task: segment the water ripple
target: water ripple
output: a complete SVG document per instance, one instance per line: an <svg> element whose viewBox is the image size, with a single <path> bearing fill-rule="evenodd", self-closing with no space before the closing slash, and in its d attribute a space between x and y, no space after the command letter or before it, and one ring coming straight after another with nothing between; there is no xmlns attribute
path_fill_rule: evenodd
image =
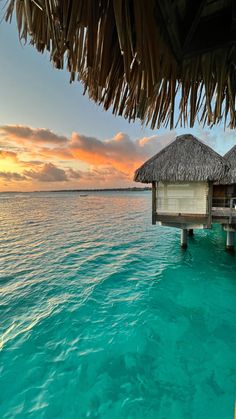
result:
<svg viewBox="0 0 236 419"><path fill-rule="evenodd" d="M179 231L150 225L151 193L90 193L87 198L81 199L77 193L45 193L0 195L1 242L0 255L0 418L98 418L107 419L130 418L225 419L233 417L233 411L236 381L236 321L236 287L235 276L236 258L224 252L225 233L215 227L211 232L198 231L192 239L186 252L179 249Z"/></svg>

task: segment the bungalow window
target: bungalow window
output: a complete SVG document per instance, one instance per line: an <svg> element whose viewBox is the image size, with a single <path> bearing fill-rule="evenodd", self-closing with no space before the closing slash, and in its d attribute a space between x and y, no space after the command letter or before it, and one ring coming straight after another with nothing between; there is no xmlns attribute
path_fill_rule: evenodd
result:
<svg viewBox="0 0 236 419"><path fill-rule="evenodd" d="M157 189L157 213L190 214L207 214L207 208L208 186L207 182L189 182L187 183L183 182L171 183L163 182L159 182Z"/></svg>

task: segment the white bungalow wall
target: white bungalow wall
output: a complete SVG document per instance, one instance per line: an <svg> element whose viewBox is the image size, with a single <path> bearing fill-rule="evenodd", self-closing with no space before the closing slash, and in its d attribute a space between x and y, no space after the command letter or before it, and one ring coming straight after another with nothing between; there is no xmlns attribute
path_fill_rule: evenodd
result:
<svg viewBox="0 0 236 419"><path fill-rule="evenodd" d="M187 182L172 183L164 182L166 183L159 182L157 186L157 213L172 214L170 213L177 214L207 214L208 210L208 198L209 188L207 182Z"/></svg>

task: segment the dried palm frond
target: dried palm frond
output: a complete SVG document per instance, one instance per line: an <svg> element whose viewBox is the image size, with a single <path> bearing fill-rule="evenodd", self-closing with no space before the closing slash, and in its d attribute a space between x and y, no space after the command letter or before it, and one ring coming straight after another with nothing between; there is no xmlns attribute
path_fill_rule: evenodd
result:
<svg viewBox="0 0 236 419"><path fill-rule="evenodd" d="M122 115L129 120L140 118L143 124L150 124L152 128L163 126L188 125L193 126L197 119L208 125L217 124L223 119L233 129L236 125L235 101L236 91L236 78L235 74L236 56L236 49L233 44L226 48L221 48L189 57L185 56L177 57L165 34L165 29L159 18L156 7L158 2L153 0L8 0L5 19L10 22L15 11L20 39L31 42L40 52L49 51L55 68L63 68L65 61L72 81L78 79L83 83L85 92L88 92L90 98L103 105L105 109L112 108L114 113ZM176 95L179 100L179 110L176 106Z"/></svg>

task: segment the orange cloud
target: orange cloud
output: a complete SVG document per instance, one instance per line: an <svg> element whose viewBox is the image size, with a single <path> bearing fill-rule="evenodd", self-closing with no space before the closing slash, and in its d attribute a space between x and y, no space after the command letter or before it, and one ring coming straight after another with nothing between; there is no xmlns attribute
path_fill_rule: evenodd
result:
<svg viewBox="0 0 236 419"><path fill-rule="evenodd" d="M120 171L124 171L132 176L134 171L141 163L152 155L156 153L165 145L175 138L175 133L171 132L161 137L157 136L146 137L132 141L129 136L123 133L118 133L111 139L102 141L93 137L89 137L76 133L72 133L71 139L68 144L68 148L73 156L77 159L96 166L107 165L111 166Z"/></svg>
<svg viewBox="0 0 236 419"><path fill-rule="evenodd" d="M9 159L14 161L18 161L18 157L16 152L9 151L5 150L0 150L0 159Z"/></svg>
<svg viewBox="0 0 236 419"><path fill-rule="evenodd" d="M47 129L18 125L5 125L0 127L0 135L1 145L6 145L0 152L0 170L6 174L1 177L13 185L14 181L27 183L27 188L43 188L47 185L60 188L62 183L71 188L94 187L114 187L131 186L134 170L145 160L158 151L175 137L175 131L164 135L147 137L132 140L126 133L118 133L112 138L103 140L73 132L71 137L60 135ZM12 161L12 165L6 165L1 168L1 160L6 162L7 160ZM15 175L19 168L19 178Z"/></svg>
<svg viewBox="0 0 236 419"><path fill-rule="evenodd" d="M92 165L98 166L109 165L119 170L127 172L133 171L135 166L136 166L145 159L145 151L141 150L137 143L133 142L126 134L120 133L111 139L109 140L102 141L96 138L84 136L73 132L69 145L69 149L74 157L75 158Z"/></svg>

